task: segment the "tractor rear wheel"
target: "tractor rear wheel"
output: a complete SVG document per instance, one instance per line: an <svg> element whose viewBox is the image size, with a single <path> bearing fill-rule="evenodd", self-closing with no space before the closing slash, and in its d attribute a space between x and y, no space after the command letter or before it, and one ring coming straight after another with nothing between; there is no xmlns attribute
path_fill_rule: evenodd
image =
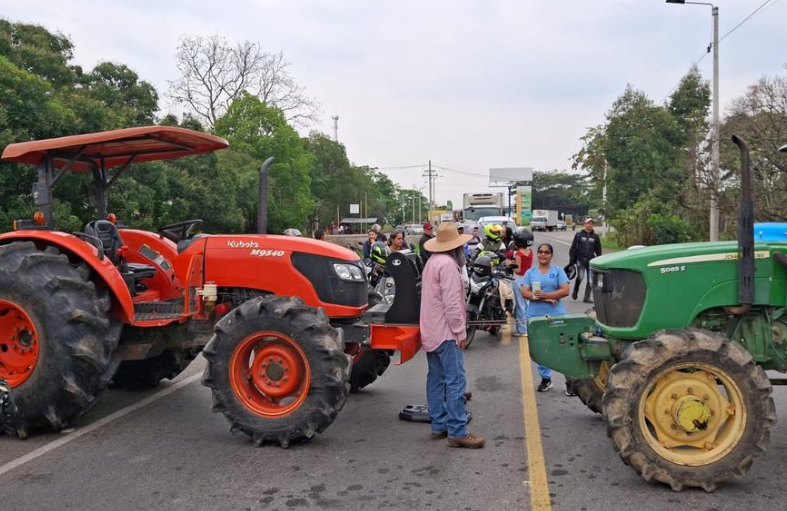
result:
<svg viewBox="0 0 787 511"><path fill-rule="evenodd" d="M163 351L160 355L147 359L121 362L120 366L112 379L114 386L130 390L145 390L154 388L164 379L173 379L186 369L191 362L197 357L199 351L192 349L176 349Z"/></svg>
<svg viewBox="0 0 787 511"><path fill-rule="evenodd" d="M746 474L756 456L766 451L769 439L769 429L776 421L775 407L771 397L772 387L764 371L756 365L750 353L739 344L730 342L718 334L699 329L662 330L646 340L632 343L623 354L621 361L611 368L603 403L604 416L608 424L608 433L624 462L647 480L655 480L669 485L675 492L687 487L700 487L709 492L714 491L721 482Z"/></svg>
<svg viewBox="0 0 787 511"><path fill-rule="evenodd" d="M214 334L203 352L208 362L201 382L212 389L214 411L223 413L230 423L230 432L242 432L250 436L257 447L269 442L276 442L287 448L291 442L306 440L323 431L331 424L343 406L349 393L350 359L344 352L342 332L331 326L323 311L307 306L297 297L266 296L247 301L229 313L216 325Z"/></svg>
<svg viewBox="0 0 787 511"><path fill-rule="evenodd" d="M59 430L93 406L97 401L117 367L120 359L116 352L122 325L109 319L110 299L107 289L98 290L89 279L90 271L85 264L73 264L54 247L39 249L31 242L14 242L0 247L0 379L5 379L11 385L18 410L14 422L15 433L24 439L32 429L48 426Z"/></svg>
<svg viewBox="0 0 787 511"><path fill-rule="evenodd" d="M390 364L390 356L388 352L383 350L375 350L364 346L360 346L353 358L350 380L352 392L356 392L372 383L387 370Z"/></svg>

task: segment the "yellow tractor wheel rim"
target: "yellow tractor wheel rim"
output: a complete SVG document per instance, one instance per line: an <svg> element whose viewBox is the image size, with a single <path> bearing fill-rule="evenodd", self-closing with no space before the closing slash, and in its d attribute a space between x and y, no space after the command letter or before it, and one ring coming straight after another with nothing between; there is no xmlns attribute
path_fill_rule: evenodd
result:
<svg viewBox="0 0 787 511"><path fill-rule="evenodd" d="M609 375L609 366L608 362L601 362L599 369L599 374L593 378L593 381L596 385L602 392L606 392L606 387L607 379Z"/></svg>
<svg viewBox="0 0 787 511"><path fill-rule="evenodd" d="M724 457L738 444L745 432L747 410L740 388L726 372L717 367L702 363L687 363L672 367L656 376L642 397L639 404L638 419L641 432L650 447L663 458L675 464L687 466L701 466L713 463Z"/></svg>

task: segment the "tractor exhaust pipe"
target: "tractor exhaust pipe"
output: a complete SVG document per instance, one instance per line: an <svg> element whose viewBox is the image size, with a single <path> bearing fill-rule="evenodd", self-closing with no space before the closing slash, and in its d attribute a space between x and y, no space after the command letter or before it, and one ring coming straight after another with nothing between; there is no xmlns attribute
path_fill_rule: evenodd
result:
<svg viewBox="0 0 787 511"><path fill-rule="evenodd" d="M258 189L258 203L257 226L257 234L267 234L268 220L268 182L269 168L275 159L273 157L269 157L264 162L261 167Z"/></svg>
<svg viewBox="0 0 787 511"><path fill-rule="evenodd" d="M749 312L754 300L754 280L755 268L753 218L754 214L751 184L751 164L748 144L740 137L733 135L732 140L739 148L741 153L740 200L738 219L738 255L739 277L739 298L740 306L728 308L729 312L735 315L743 315Z"/></svg>

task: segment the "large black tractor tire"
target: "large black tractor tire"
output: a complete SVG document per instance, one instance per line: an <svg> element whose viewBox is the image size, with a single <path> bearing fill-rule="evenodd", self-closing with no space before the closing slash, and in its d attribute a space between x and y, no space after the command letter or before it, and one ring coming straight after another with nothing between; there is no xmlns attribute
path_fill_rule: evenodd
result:
<svg viewBox="0 0 787 511"><path fill-rule="evenodd" d="M359 354L354 359L351 372L350 380L352 392L357 392L374 382L378 377L382 376L390 364L390 355L387 351L381 350L375 350L361 345Z"/></svg>
<svg viewBox="0 0 787 511"><path fill-rule="evenodd" d="M306 440L323 431L331 424L346 401L350 388L350 357L344 353L343 333L332 327L323 311L307 306L297 297L266 296L249 300L232 311L216 325L213 336L203 352L208 362L201 382L212 389L212 409L225 415L230 423L230 432L242 432L250 436L256 447L268 442L276 442L286 448L293 442ZM295 385L295 389L282 396L274 395L282 389Z"/></svg>
<svg viewBox="0 0 787 511"><path fill-rule="evenodd" d="M573 391L582 403L595 413L602 414L602 401L606 386L606 381L608 376L609 366L608 362L603 362L600 373L596 378L588 379L577 379L566 377L567 382L570 382ZM591 318L596 320L596 313L594 308L590 308L584 313Z"/></svg>
<svg viewBox="0 0 787 511"><path fill-rule="evenodd" d="M567 382L570 382L572 390L582 403L595 413L601 414L603 410L602 402L606 387L609 370L609 364L606 362L602 362L599 375L594 378L586 379L577 379L566 377Z"/></svg>
<svg viewBox="0 0 787 511"><path fill-rule="evenodd" d="M725 481L745 476L755 457L765 452L769 441L769 429L776 421L771 385L765 373L745 348L709 331L691 328L683 330L661 330L646 340L632 343L622 355L622 360L611 368L603 403L603 410L612 442L626 464L648 481L654 480L669 485L675 492L687 487L699 487L710 493Z"/></svg>
<svg viewBox="0 0 787 511"><path fill-rule="evenodd" d="M15 306L19 316L27 315L35 332L27 332L26 350L38 350L38 356L31 373L12 390L17 408L13 428L18 437L27 437L32 430L42 427L62 429L94 405L117 368L120 359L116 352L122 325L110 318L110 296L106 289L99 289L89 280L90 270L84 263L74 264L54 247L38 248L31 242L16 242L0 246L0 300L5 301L7 315L9 304ZM22 347L22 342L16 343L8 337L0 340L0 376L8 376L3 360Z"/></svg>
<svg viewBox="0 0 787 511"><path fill-rule="evenodd" d="M10 386L2 379L0 379L0 433L5 433L11 435L15 434L14 423L17 409L10 390Z"/></svg>
<svg viewBox="0 0 787 511"><path fill-rule="evenodd" d="M154 388L164 379L173 379L186 369L198 354L198 350L190 349L165 350L159 355L148 359L136 361L123 361L112 379L113 386L130 390L146 390Z"/></svg>

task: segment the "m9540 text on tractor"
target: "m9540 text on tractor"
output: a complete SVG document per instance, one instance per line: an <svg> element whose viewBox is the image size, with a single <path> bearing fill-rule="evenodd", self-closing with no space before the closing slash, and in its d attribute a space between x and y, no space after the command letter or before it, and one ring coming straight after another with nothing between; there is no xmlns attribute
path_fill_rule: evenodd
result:
<svg viewBox="0 0 787 511"><path fill-rule="evenodd" d="M420 347L418 271L411 257L400 254L389 261L391 273L397 281L397 298L392 305L368 306L366 277L358 255L339 246L306 238L260 235L194 235L192 231L202 220L186 220L151 232L124 226L108 210L107 194L120 175L136 163L200 154L229 146L222 138L180 128L152 126L8 145L3 154L4 161L37 165L39 178L32 191L38 209L32 220L15 221L14 230L0 235L0 379L8 380L15 403L15 414L5 414L6 428L23 438L38 427L62 428L93 406L109 382L128 387L150 387L181 372L203 350L207 363L202 382L213 390L213 409L226 415L233 431L247 432L258 446L269 440L287 446L291 441L307 439L327 428L343 405L352 384L356 389L370 383L387 368L393 349L401 352L399 364L413 357ZM57 232L53 215L53 191L66 172L84 172L92 175L91 197L97 216L80 233Z"/></svg>
<svg viewBox="0 0 787 511"><path fill-rule="evenodd" d="M709 492L728 479L745 476L755 457L766 451L770 429L776 420L771 384L782 384L785 380L770 380L764 370L787 371L787 243L754 243L749 150L742 138L732 137L741 150L741 191L737 242L692 243L647 247L602 256L591 261L596 319L582 315L534 319L529 326L531 355L536 361L580 380L582 400L592 408L601 406L611 440L623 460L645 479L659 481L678 491L686 487L700 487Z"/></svg>

